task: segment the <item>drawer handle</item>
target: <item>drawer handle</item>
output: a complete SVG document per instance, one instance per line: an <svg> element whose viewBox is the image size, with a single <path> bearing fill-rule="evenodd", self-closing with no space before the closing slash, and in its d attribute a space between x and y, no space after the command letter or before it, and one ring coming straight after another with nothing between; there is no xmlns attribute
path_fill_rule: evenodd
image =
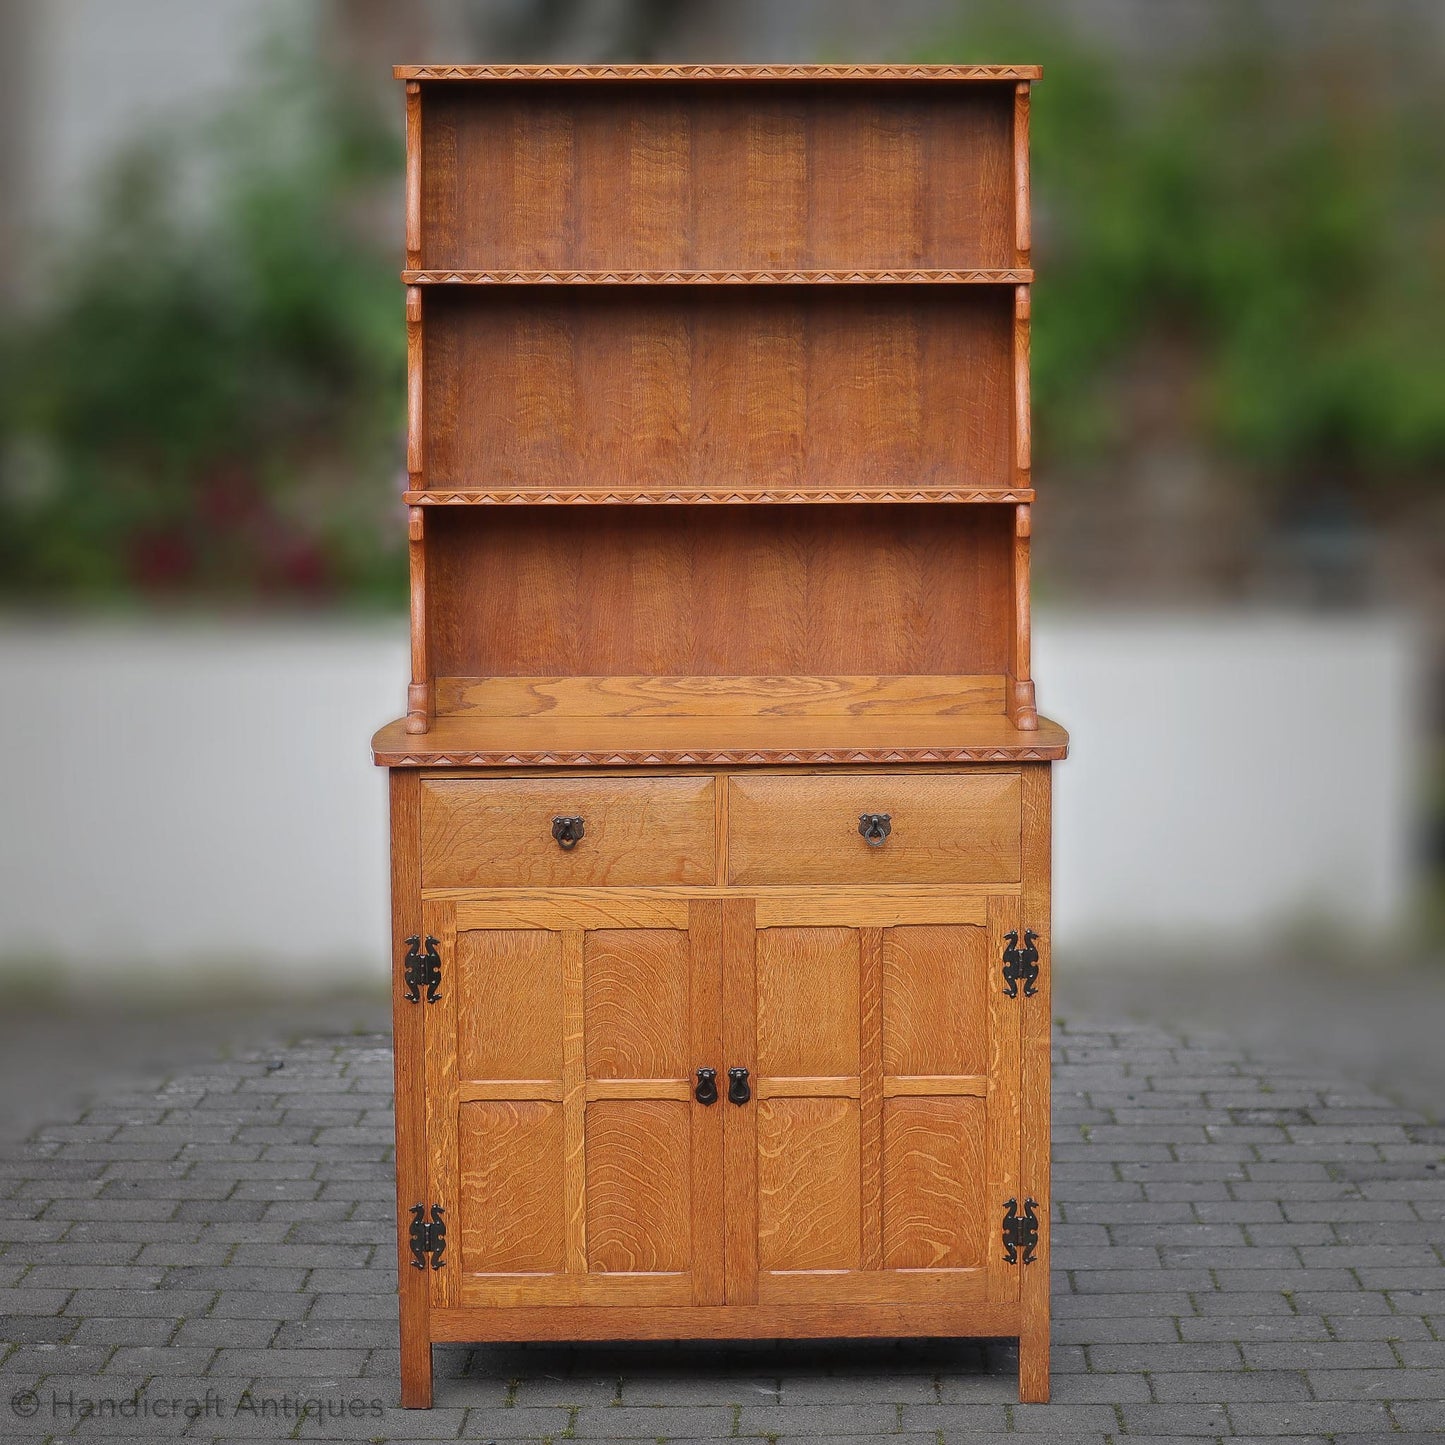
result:
<svg viewBox="0 0 1445 1445"><path fill-rule="evenodd" d="M552 821L552 836L564 851L571 851L583 837L585 833L584 819L579 816L555 816Z"/></svg>
<svg viewBox="0 0 1445 1445"><path fill-rule="evenodd" d="M881 847L891 832L891 815L887 813L865 813L860 815L858 831L870 847Z"/></svg>
<svg viewBox="0 0 1445 1445"><path fill-rule="evenodd" d="M698 1081L694 1093L694 1097L700 1104L709 1105L716 1103L719 1097L716 1080L716 1068L697 1068L696 1073Z"/></svg>
<svg viewBox="0 0 1445 1445"><path fill-rule="evenodd" d="M744 1067L733 1067L728 1069L729 1081L728 1096L729 1102L740 1106L746 1104L751 1099L751 1090L748 1082L749 1070Z"/></svg>

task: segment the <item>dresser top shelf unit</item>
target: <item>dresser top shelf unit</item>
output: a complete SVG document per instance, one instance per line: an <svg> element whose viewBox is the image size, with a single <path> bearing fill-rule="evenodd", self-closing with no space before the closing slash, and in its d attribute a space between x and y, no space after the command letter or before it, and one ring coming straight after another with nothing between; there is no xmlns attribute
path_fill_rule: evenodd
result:
<svg viewBox="0 0 1445 1445"><path fill-rule="evenodd" d="M1037 718L1029 679L1028 560L1032 486L1028 365L1031 286L1028 125L1031 66L416 66L395 68L407 91L406 247L409 401L406 502L411 524L413 676L407 720L377 734L374 756L387 766L618 766L1048 761L1065 755L1067 735Z"/></svg>

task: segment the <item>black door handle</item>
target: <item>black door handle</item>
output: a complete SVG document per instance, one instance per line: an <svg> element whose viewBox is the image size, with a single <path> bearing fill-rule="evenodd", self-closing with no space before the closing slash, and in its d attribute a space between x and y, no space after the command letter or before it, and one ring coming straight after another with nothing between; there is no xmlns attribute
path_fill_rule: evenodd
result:
<svg viewBox="0 0 1445 1445"><path fill-rule="evenodd" d="M716 1068L697 1068L696 1075L698 1080L694 1093L696 1101L704 1105L710 1105L718 1101L718 1095L716 1080Z"/></svg>
<svg viewBox="0 0 1445 1445"><path fill-rule="evenodd" d="M729 1079L728 1098L730 1102L736 1105L743 1105L751 1099L751 1090L748 1082L749 1070L744 1067L733 1067L728 1070Z"/></svg>
<svg viewBox="0 0 1445 1445"><path fill-rule="evenodd" d="M585 833L584 819L579 816L555 816L552 821L552 836L564 851L571 851L583 837Z"/></svg>
<svg viewBox="0 0 1445 1445"><path fill-rule="evenodd" d="M858 832L870 846L881 847L891 832L891 815L886 813L866 813L860 815Z"/></svg>

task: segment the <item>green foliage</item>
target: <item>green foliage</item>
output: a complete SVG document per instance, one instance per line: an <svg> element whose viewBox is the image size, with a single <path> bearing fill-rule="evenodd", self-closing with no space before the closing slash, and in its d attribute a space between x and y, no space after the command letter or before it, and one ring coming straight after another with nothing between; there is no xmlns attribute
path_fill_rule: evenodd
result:
<svg viewBox="0 0 1445 1445"><path fill-rule="evenodd" d="M1445 151L1440 79L1399 65L1369 66L1366 57L1292 51L1249 32L1239 7L1221 5L1218 46L1204 53L1162 50L1155 66L1131 72L1054 21L1044 26L1018 5L992 11L921 58L939 61L978 58L1041 62L1046 69L1032 106L1036 255L1042 268L1034 314L1034 362L1040 449L1056 463L1104 464L1129 443L1129 371L1160 342L1188 356L1192 395L1181 399L1192 441L1258 476L1284 478L1322 467L1345 482L1416 483L1445 464L1445 278L1437 204Z"/></svg>
<svg viewBox="0 0 1445 1445"><path fill-rule="evenodd" d="M399 143L340 83L277 53L258 92L201 127L132 145L116 160L83 226L43 287L39 307L9 325L0 341L0 422L5 438L0 506L0 574L9 593L63 600L111 599L153 594L297 600L345 595L399 601L403 568L396 494L404 391L404 338L394 259L362 235L358 213L377 186L399 170Z"/></svg>

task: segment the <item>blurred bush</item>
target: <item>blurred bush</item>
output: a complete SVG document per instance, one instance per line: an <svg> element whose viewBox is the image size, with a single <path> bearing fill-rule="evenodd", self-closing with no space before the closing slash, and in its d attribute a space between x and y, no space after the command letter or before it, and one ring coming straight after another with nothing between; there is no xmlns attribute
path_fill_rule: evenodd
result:
<svg viewBox="0 0 1445 1445"><path fill-rule="evenodd" d="M1438 192L1445 169L1445 114L1439 56L1409 49L1383 22L1375 34L1396 51L1370 53L1368 44L1334 44L1305 24L1297 42L1250 28L1248 7L1218 5L1213 48L1170 47L1164 36L1148 65L1123 66L1116 54L1023 6L993 6L917 58L941 61L983 57L1041 62L1046 70L1032 109L1036 246L1041 266L1033 352L1039 448L1044 466L1104 465L1126 447L1138 414L1124 396L1132 376L1167 359L1180 381L1179 424L1227 467L1282 484L1436 488L1445 454L1445 228Z"/></svg>
<svg viewBox="0 0 1445 1445"><path fill-rule="evenodd" d="M1033 339L1039 463L1058 501L1091 483L1124 515L1133 503L1116 482L1143 446L1201 457L1211 493L1230 489L1254 511L1307 511L1320 496L1347 497L1349 526L1438 493L1445 448L1445 233L1437 198L1445 157L1440 57L1426 51L1390 56L1252 35L1238 6L1218 6L1217 45L1200 50L1162 43L1148 66L1123 66L1102 39L1084 38L1029 6L972 7L973 20L914 59L1040 59L1047 68L1033 111L1036 241L1041 273ZM206 124L127 148L27 313L0 328L0 590L11 597L97 603L156 598L402 601L401 450L405 345L394 236L401 155L392 115L307 58L276 56L244 102ZM1158 478L1153 452L1134 471Z"/></svg>
<svg viewBox="0 0 1445 1445"><path fill-rule="evenodd" d="M253 95L190 131L177 128L125 148L100 187L89 219L67 243L35 306L8 324L0 341L0 420L4 442L0 514L0 585L10 597L91 603L150 597L260 600L402 600L404 576L399 495L405 351L396 251L368 233L367 205L401 167L398 139L342 80L277 49Z"/></svg>

